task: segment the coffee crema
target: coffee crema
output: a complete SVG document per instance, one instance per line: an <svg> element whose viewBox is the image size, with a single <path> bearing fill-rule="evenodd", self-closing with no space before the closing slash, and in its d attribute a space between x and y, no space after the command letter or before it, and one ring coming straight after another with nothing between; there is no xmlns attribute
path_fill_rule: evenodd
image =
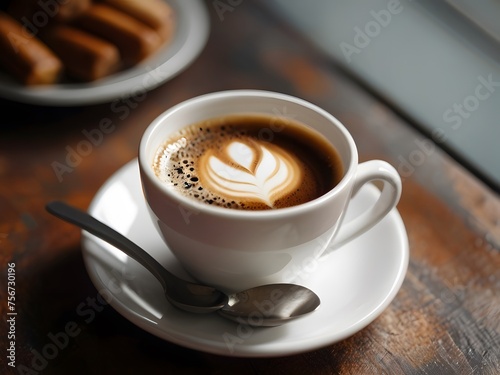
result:
<svg viewBox="0 0 500 375"><path fill-rule="evenodd" d="M187 126L171 136L158 149L152 167L158 178L181 194L205 203L233 209L260 210L289 207L301 204L317 198L329 191L339 182L343 175L343 169L338 153L320 133L298 122L285 118L269 115L242 114L211 119Z"/></svg>

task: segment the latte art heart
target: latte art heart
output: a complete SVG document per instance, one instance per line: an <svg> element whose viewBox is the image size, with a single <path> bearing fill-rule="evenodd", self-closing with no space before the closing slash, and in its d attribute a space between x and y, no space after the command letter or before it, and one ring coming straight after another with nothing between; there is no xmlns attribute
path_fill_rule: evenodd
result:
<svg viewBox="0 0 500 375"><path fill-rule="evenodd" d="M220 148L207 150L198 162L198 169L199 177L204 186L213 192L230 200L240 199L244 198L253 201L260 201L273 209L276 200L291 193L299 187L303 173L297 158L276 145L247 138L228 142Z"/></svg>

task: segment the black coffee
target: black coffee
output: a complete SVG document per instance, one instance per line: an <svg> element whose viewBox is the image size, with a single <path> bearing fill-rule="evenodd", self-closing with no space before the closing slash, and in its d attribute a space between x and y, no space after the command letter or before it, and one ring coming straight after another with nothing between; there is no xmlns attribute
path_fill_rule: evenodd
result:
<svg viewBox="0 0 500 375"><path fill-rule="evenodd" d="M152 167L158 178L182 194L205 203L234 209L261 210L294 206L316 199L332 189L343 177L343 167L338 153L321 134L298 122L274 116L241 114L212 119L188 126L170 137L158 150Z"/></svg>

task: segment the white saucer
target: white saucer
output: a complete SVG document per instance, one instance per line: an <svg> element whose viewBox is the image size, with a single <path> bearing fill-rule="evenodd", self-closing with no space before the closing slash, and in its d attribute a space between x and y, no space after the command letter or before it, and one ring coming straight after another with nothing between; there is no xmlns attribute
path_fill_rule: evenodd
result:
<svg viewBox="0 0 500 375"><path fill-rule="evenodd" d="M0 74L0 96L13 100L36 104L62 106L95 104L135 95L141 95L144 91L152 89L175 76L187 67L199 54L205 45L209 34L209 17L208 12L203 2L199 0L164 0L174 9L176 20L176 28L173 40L148 59L131 68L119 72L94 82L86 83L65 83L36 87L26 87L5 74Z"/></svg>
<svg viewBox="0 0 500 375"><path fill-rule="evenodd" d="M409 259L408 241L403 222L397 210L393 210L386 218L372 229L355 240L323 257L302 275L300 283L314 290L321 299L321 306L312 313L282 326L270 328L251 328L228 321L216 314L198 315L183 312L171 306L164 298L160 284L141 266L110 245L85 232L82 241L83 256L89 274L96 287L116 310L133 323L156 336L185 347L220 355L244 357L264 357L288 355L323 347L346 338L367 326L388 306L400 288L406 272ZM90 213L128 237L146 250L162 264L180 276L187 277L154 228L146 208L140 184L137 160L133 160L118 171L104 184L95 197L89 209ZM352 201L347 216L354 214L376 199L378 190L371 186L365 186Z"/></svg>

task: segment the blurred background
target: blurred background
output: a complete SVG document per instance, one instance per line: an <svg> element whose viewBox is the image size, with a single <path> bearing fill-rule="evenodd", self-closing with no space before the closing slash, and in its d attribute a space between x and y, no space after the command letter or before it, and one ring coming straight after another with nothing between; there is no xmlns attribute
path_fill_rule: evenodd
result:
<svg viewBox="0 0 500 375"><path fill-rule="evenodd" d="M306 35L314 43L366 86L419 128L427 136L461 162L495 190L500 190L500 0L384 0L362 1L318 0L305 2L300 0L271 0L272 7ZM414 165L423 162L418 159L419 152L411 153L404 159L399 160L402 166ZM425 145L414 145L416 151L425 151Z"/></svg>

